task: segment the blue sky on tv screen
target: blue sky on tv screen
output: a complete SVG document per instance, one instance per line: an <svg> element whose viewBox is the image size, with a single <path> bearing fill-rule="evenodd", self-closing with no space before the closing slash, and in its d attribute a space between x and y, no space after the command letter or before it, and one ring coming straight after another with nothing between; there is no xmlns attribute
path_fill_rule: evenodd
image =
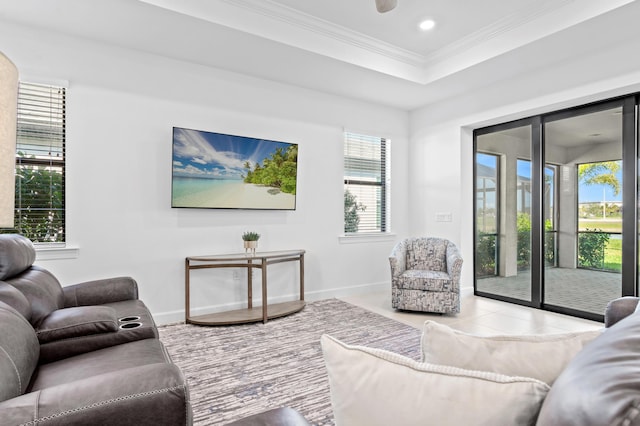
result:
<svg viewBox="0 0 640 426"><path fill-rule="evenodd" d="M614 195L612 188L607 185L591 185L579 184L579 203L590 202L600 202L604 200L608 202L617 201L622 201L622 192L616 195ZM485 166L491 169L496 168L496 156L478 153L476 157L477 164ZM520 177L531 178L531 165L530 161L520 160L517 163L517 172ZM622 166L616 175L620 183L622 183Z"/></svg>
<svg viewBox="0 0 640 426"><path fill-rule="evenodd" d="M293 144L288 143L230 135L179 128L173 128L173 175L178 177L241 180L246 174L245 164L249 162L252 171L256 164L263 164L264 159L269 158L279 147L284 151Z"/></svg>

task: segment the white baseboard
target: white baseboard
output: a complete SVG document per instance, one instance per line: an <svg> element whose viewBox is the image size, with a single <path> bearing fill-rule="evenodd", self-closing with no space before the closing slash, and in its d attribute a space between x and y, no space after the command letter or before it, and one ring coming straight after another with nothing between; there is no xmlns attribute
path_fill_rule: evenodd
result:
<svg viewBox="0 0 640 426"><path fill-rule="evenodd" d="M305 300L312 301L362 294L390 289L390 282L365 284L348 287L344 287L312 291L305 291ZM191 316L246 308L246 301L224 304L212 305L191 309ZM185 309L152 314L156 324L161 325L180 323L185 322ZM269 297L269 303L277 303L295 300L300 296L297 294L288 294L288 295ZM261 306L261 300L259 297L253 300L253 306Z"/></svg>

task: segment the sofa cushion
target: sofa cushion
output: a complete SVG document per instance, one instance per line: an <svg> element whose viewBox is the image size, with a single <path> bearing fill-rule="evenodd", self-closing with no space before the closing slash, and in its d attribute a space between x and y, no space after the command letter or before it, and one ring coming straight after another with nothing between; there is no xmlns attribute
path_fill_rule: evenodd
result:
<svg viewBox="0 0 640 426"><path fill-rule="evenodd" d="M28 269L34 263L36 255L34 247L30 240L18 234L0 234L0 281L16 275Z"/></svg>
<svg viewBox="0 0 640 426"><path fill-rule="evenodd" d="M629 316L608 329L576 355L556 380L542 407L538 424L543 426L550 425L579 425L583 426L608 425L640 425L640 314L636 313Z"/></svg>
<svg viewBox="0 0 640 426"><path fill-rule="evenodd" d="M40 366L36 375L29 388L30 392L106 373L157 363L170 363L171 359L161 342L157 339L146 339L125 344L117 345L67 358Z"/></svg>
<svg viewBox="0 0 640 426"><path fill-rule="evenodd" d="M27 388L38 362L39 352L39 345L34 330L25 318L7 304L0 302L0 323L2 327L0 334L0 401L10 399L22 395Z"/></svg>
<svg viewBox="0 0 640 426"><path fill-rule="evenodd" d="M228 423L225 426L297 426L307 426L311 425L301 414L292 408L288 407L280 407L263 412Z"/></svg>
<svg viewBox="0 0 640 426"><path fill-rule="evenodd" d="M446 240L438 238L415 238L410 240L407 245L407 256L406 269L410 269L427 270L445 272L447 271L446 258L446 254L447 244Z"/></svg>
<svg viewBox="0 0 640 426"><path fill-rule="evenodd" d="M157 363L121 369L76 380L72 382L45 388L0 403L0 425L56 425L60 426L81 425L107 425L130 426L161 425L192 425L192 415L187 382L177 366L173 364Z"/></svg>
<svg viewBox="0 0 640 426"><path fill-rule="evenodd" d="M42 321L36 332L38 338L41 343L45 343L57 340L73 338L102 333L115 332L118 330L118 320L116 316L116 312L113 308L105 306L92 306L90 307L75 307L56 310L51 313Z"/></svg>
<svg viewBox="0 0 640 426"><path fill-rule="evenodd" d="M536 335L510 335L478 336L465 333L433 321L425 321L421 340L422 360L426 362L474 370L490 371L506 375L532 377L551 385L571 360L582 348L601 334L602 330L556 334Z"/></svg>
<svg viewBox="0 0 640 426"><path fill-rule="evenodd" d="M383 350L346 345L324 334L321 341L329 378L331 398L336 424L351 425L404 425L533 425L541 404L549 389L548 385L535 379L520 377L511 377L490 372L470 371L452 367L423 363Z"/></svg>

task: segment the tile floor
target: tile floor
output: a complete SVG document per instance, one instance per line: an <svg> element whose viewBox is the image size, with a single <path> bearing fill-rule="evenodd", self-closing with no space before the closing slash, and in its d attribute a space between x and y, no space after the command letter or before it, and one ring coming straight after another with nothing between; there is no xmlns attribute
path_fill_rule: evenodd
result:
<svg viewBox="0 0 640 426"><path fill-rule="evenodd" d="M602 323L521 306L476 296L469 292L463 295L461 301L461 313L454 315L446 315L401 311L397 311L391 308L390 291L385 291L359 295L354 295L339 298L342 300L420 329L426 320L431 320L439 322L464 332L482 335L511 334L539 334L560 333L591 330L602 328Z"/></svg>
<svg viewBox="0 0 640 426"><path fill-rule="evenodd" d="M545 303L602 315L609 301L621 295L622 278L620 273L597 271L579 268L545 268ZM484 292L525 300L530 300L531 288L531 271L519 271L517 275L509 277L491 277L478 279L478 289Z"/></svg>

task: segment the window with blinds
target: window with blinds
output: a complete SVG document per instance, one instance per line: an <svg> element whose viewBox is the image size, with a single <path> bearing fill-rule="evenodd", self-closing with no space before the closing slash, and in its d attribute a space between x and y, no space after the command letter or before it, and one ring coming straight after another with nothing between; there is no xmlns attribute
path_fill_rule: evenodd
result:
<svg viewBox="0 0 640 426"><path fill-rule="evenodd" d="M65 242L65 128L66 88L20 82L19 86L17 120L16 177L15 228L4 232L17 232L36 242Z"/></svg>
<svg viewBox="0 0 640 426"><path fill-rule="evenodd" d="M383 138L345 132L344 152L344 233L370 233L387 231L386 202L388 194L387 181L387 149L388 141Z"/></svg>

